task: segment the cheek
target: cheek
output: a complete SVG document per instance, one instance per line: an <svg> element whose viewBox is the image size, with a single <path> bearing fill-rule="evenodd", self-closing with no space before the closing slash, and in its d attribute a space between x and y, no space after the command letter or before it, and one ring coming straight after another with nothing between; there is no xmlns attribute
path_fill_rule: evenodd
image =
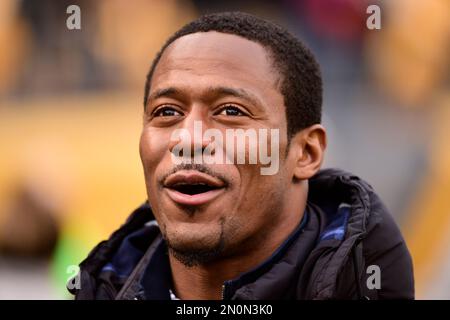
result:
<svg viewBox="0 0 450 320"><path fill-rule="evenodd" d="M155 215L159 211L160 204L158 201L158 188L154 186L157 183L156 178L156 173L159 166L163 165L163 159L168 147L163 141L169 141L161 138L161 133L156 131L152 128L146 128L144 127L140 136L139 149L141 160L143 167L145 181L148 199Z"/></svg>
<svg viewBox="0 0 450 320"><path fill-rule="evenodd" d="M249 239L260 239L264 238L274 224L275 218L281 209L282 197L279 186L268 186L274 182L260 180L248 189L244 191L245 194L234 212L235 213L227 222L225 231L232 240L229 241L235 244L243 243Z"/></svg>
<svg viewBox="0 0 450 320"><path fill-rule="evenodd" d="M140 155L142 163L144 168L144 172L146 175L154 172L157 166L162 160L168 149L167 140L158 132L149 128L144 128L141 134L139 148Z"/></svg>
<svg viewBox="0 0 450 320"><path fill-rule="evenodd" d="M252 229L258 229L269 222L272 215L279 211L282 200L285 184L281 182L283 178L283 169L278 174L270 176L261 175L257 166L250 166L247 171L241 173L242 180L241 191L241 201L239 201L239 206L236 210L237 215L236 219L241 221L242 227L247 230Z"/></svg>

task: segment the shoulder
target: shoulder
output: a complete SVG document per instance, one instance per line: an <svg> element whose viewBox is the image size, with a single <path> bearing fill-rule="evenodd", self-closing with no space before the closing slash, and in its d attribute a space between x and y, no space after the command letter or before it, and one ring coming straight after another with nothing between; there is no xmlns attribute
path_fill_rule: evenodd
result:
<svg viewBox="0 0 450 320"><path fill-rule="evenodd" d="M363 249L363 255L365 263L365 271L363 277L366 284L370 277L375 272L379 272L380 280L379 289L376 287L376 297L380 299L414 299L414 289L413 266L412 259L405 241L397 224L388 210L372 189L369 193L370 201L370 212L367 223L366 234L362 241Z"/></svg>

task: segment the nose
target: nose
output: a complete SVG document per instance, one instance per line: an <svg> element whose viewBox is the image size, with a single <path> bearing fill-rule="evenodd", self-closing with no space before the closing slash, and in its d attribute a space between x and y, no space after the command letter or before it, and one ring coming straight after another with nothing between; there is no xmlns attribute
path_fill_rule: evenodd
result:
<svg viewBox="0 0 450 320"><path fill-rule="evenodd" d="M202 155L206 147L211 143L211 139L204 139L203 131L207 129L208 127L203 115L200 111L195 111L194 108L184 119L181 126L176 129L176 132L173 132L169 145L169 151L174 154L175 157L192 158ZM214 155L214 150L210 153Z"/></svg>

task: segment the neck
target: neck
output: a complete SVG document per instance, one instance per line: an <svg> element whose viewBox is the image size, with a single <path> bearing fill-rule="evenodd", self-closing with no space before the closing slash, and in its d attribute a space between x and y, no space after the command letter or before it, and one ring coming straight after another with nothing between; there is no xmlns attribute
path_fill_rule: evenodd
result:
<svg viewBox="0 0 450 320"><path fill-rule="evenodd" d="M289 192L285 206L281 209L281 213L277 215L276 221L271 221L267 228L260 234L249 240L247 245L239 246L246 249L208 263L191 267L186 266L178 260L170 253L169 258L172 274L174 287L174 291L178 298L185 300L197 299L202 300L218 300L222 299L224 281L233 279L257 266L269 258L281 245L295 229L302 219L306 205L307 189L303 186L300 191L301 197L298 196L299 192L298 188Z"/></svg>

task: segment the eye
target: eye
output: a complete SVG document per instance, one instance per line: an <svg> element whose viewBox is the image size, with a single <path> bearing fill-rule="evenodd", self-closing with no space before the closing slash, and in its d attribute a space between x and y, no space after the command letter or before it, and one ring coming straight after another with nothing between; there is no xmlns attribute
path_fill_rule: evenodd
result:
<svg viewBox="0 0 450 320"><path fill-rule="evenodd" d="M169 106L164 106L166 107L161 107L154 111L153 115L155 116L153 117L167 117L178 116L182 116L182 114L174 108Z"/></svg>
<svg viewBox="0 0 450 320"><path fill-rule="evenodd" d="M219 110L217 114L217 115L234 116L246 116L246 114L239 108L235 106L231 105L227 105Z"/></svg>

